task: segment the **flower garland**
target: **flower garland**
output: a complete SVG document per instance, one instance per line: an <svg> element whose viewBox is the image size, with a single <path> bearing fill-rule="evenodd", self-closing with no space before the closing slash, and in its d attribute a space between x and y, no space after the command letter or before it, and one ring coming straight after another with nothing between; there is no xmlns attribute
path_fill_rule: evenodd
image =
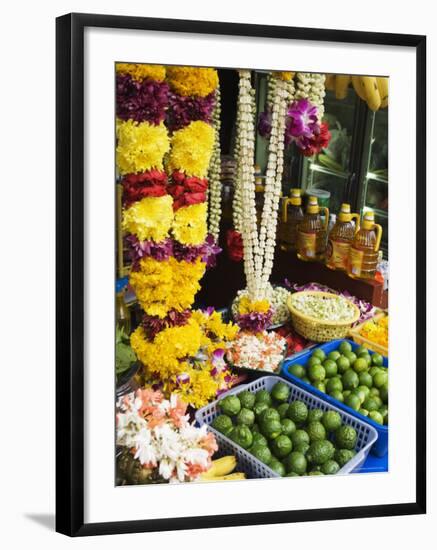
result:
<svg viewBox="0 0 437 550"><path fill-rule="evenodd" d="M221 180L221 159L220 136L221 121L220 120L221 109L220 104L220 89L217 87L216 96L216 102L213 114L213 125L215 133L213 151L208 172L209 184L209 191L208 195L209 201L208 224L208 231L218 243L220 229L221 207L221 195L222 191Z"/></svg>
<svg viewBox="0 0 437 550"><path fill-rule="evenodd" d="M132 472L131 457L139 462L141 471L138 477L141 481L162 480L172 482L194 481L211 467L211 457L218 448L214 435L206 431L206 425L199 428L190 423L186 411L186 404L176 395L172 395L168 401L161 392L148 389L138 389L135 393L131 393L120 398L117 403L117 445L128 450L120 464L120 470L126 475L128 471ZM130 474L129 481L133 481Z"/></svg>
<svg viewBox="0 0 437 550"><path fill-rule="evenodd" d="M193 406L203 406L221 391L228 388L233 379L224 360L226 341L235 337L239 327L224 324L219 314L190 312L207 265L213 265L219 249L213 235L207 235L207 176L216 139L216 129L210 125L213 118L218 123L217 96L218 77L216 70L181 67L167 68L135 64L117 64L117 167L121 176L123 211L122 227L128 234L125 239L133 262L129 282L145 315L141 324L131 335L131 345L137 357L143 364L143 383L158 386L168 398L174 393Z"/></svg>

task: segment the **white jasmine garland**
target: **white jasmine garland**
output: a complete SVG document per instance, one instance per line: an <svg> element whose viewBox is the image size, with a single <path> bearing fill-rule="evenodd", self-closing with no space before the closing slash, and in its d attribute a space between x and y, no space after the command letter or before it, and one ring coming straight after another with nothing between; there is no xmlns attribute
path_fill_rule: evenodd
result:
<svg viewBox="0 0 437 550"><path fill-rule="evenodd" d="M295 100L302 99L308 99L313 105L317 106L317 114L319 122L321 122L324 115L324 99L326 94L325 87L325 74L313 73L302 73L298 72L296 75L296 90L294 96Z"/></svg>
<svg viewBox="0 0 437 550"><path fill-rule="evenodd" d="M221 182L221 159L220 136L221 121L220 120L221 109L220 100L220 88L218 87L216 91L216 101L213 113L213 124L215 132L214 147L210 163L208 177L209 181L208 190L208 200L209 204L208 221L209 232L214 238L217 243L219 238L221 211L221 195L222 191Z"/></svg>

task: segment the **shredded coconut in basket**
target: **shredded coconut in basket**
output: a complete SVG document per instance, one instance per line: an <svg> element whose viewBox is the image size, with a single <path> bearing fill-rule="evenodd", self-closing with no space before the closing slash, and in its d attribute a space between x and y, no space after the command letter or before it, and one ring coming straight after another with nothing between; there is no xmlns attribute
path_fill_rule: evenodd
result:
<svg viewBox="0 0 437 550"><path fill-rule="evenodd" d="M295 293L290 300L295 309L303 314L317 319L323 321L333 321L346 322L353 319L355 312L353 305L346 299L340 296L335 296L329 297L322 295L318 296L316 295Z"/></svg>

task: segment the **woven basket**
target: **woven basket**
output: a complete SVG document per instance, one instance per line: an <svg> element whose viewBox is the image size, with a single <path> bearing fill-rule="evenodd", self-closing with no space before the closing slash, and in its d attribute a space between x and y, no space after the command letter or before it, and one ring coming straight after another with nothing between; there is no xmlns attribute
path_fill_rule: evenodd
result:
<svg viewBox="0 0 437 550"><path fill-rule="evenodd" d="M291 313L292 321L294 328L299 334L307 339L317 342L327 342L336 339L345 338L349 332L352 326L359 318L360 312L357 306L351 302L348 302L354 310L354 315L349 321L345 322L319 320L319 319L306 315L297 310L293 305L293 296L300 295L315 295L329 299L333 298L346 300L347 299L331 293L315 291L303 291L288 296L287 304Z"/></svg>

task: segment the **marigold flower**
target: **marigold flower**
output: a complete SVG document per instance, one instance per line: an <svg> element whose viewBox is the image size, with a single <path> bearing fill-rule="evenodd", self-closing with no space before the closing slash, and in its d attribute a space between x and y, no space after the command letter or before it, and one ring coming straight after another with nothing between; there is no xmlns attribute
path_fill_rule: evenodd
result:
<svg viewBox="0 0 437 550"><path fill-rule="evenodd" d="M146 197L134 203L127 209L123 213L122 226L123 230L133 234L141 241L151 239L157 242L164 240L167 237L173 221L173 210L172 205L173 201L171 196L167 195L160 197Z"/></svg>
<svg viewBox="0 0 437 550"><path fill-rule="evenodd" d="M164 81L166 74L166 70L164 66L160 65L145 64L127 63L116 63L116 72L119 74L128 74L132 76L135 80L140 81L145 79L149 79L157 81Z"/></svg>
<svg viewBox="0 0 437 550"><path fill-rule="evenodd" d="M147 122L137 123L131 120L122 122L117 120L117 140L116 157L118 169L122 175L132 173L142 172L154 169L163 170L163 158L170 148L170 143L165 125L162 123L158 125L152 125Z"/></svg>
<svg viewBox="0 0 437 550"><path fill-rule="evenodd" d="M217 70L210 68L204 68L180 66L167 66L167 80L173 90L177 93L183 96L198 96L205 97L214 91L218 87L219 82Z"/></svg>
<svg viewBox="0 0 437 550"><path fill-rule="evenodd" d="M180 208L174 214L174 220L172 229L174 238L183 244L190 245L199 245L204 242L207 236L207 203L200 203Z"/></svg>
<svg viewBox="0 0 437 550"><path fill-rule="evenodd" d="M205 177L207 174L213 149L215 135L213 127L201 121L194 121L184 128L175 132L173 135L171 143L171 151L169 157L169 170L176 171L180 170L189 176Z"/></svg>

